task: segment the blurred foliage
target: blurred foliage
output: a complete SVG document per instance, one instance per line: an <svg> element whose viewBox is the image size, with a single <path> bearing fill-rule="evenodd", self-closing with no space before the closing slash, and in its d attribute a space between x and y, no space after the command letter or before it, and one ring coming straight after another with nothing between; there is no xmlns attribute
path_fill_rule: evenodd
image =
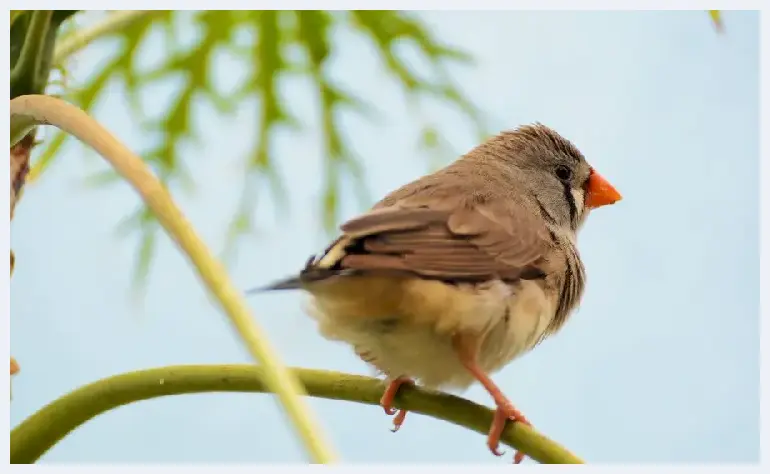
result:
<svg viewBox="0 0 770 474"><path fill-rule="evenodd" d="M299 131L301 120L287 108L280 92L284 79L301 76L316 91L324 155L323 196L319 202L325 228L330 231L337 222L342 181L351 181L360 202L367 201L361 164L341 126L341 115L352 112L371 119L376 115L373 107L332 80L329 58L344 53L344 46L332 38L341 27L351 30L372 44L382 65L402 89L413 116L421 118L420 147L429 156L446 155L447 145L440 130L419 111L421 98L432 98L456 108L470 123L480 138L486 134L482 114L452 81L445 68L449 63L472 64L468 54L441 41L409 11L147 11L135 21L116 23L116 28L100 34L96 41L118 41L112 57L94 70L84 85L72 86L66 74L66 61L57 65L61 77L50 85L61 84L68 99L90 111L105 92L107 84L119 81L124 87L135 121L158 137L156 147L139 151L168 187L194 188L181 159L182 147L197 140L192 114L195 101L207 101L224 117L234 112L236 103L258 103L258 123L250 154L245 159L240 199L229 226L226 253L232 257L239 239L257 229L254 221L259 192L266 187L277 206L285 211L287 192L275 165L274 140L280 129ZM139 239L135 274L137 283L143 282L149 270L159 226L147 208L141 206L118 226L122 234L138 233ZM160 119L149 120L142 111L140 98L155 82L181 77L184 82L167 111ZM223 50L237 57L250 69L232 94L218 91L211 82L214 56ZM166 33L164 43L156 47L169 52L161 63L148 67L139 61L139 51L150 39L150 33L160 30ZM29 178L36 179L53 161L68 136L61 133L46 141ZM405 44L418 53L430 68L426 78L418 75L398 53ZM63 24L59 42L74 38L88 28L79 28L82 14ZM181 28L197 28L200 33L192 46L180 46L174 34ZM120 179L110 170L89 176L86 182L98 186L112 185ZM707 11L717 31L723 31L722 14L717 10ZM96 20L105 23L124 12L113 12ZM24 11L10 11L13 26Z"/></svg>
<svg viewBox="0 0 770 474"><path fill-rule="evenodd" d="M401 85L410 107L417 107L422 98L432 98L455 107L480 136L485 134L482 115L450 79L445 67L450 63L472 63L466 53L439 40L425 25L409 12L387 11L213 11L187 12L152 11L141 19L110 32L96 41L119 39L111 58L94 70L85 84L75 87L65 81L66 97L86 110L93 108L110 83L117 79L124 84L134 119L146 129L160 135L157 147L139 151L167 186L192 187L182 159L181 147L196 140L192 114L194 100L208 101L224 116L232 114L238 102L256 99L259 109L259 121L250 153L245 159L240 201L229 226L227 250L230 257L239 238L255 230L254 216L258 192L266 185L278 207L285 207L287 194L275 165L274 138L278 129L299 129L300 120L285 104L280 92L282 81L291 75L308 78L318 97L324 151L322 212L325 229L330 230L337 221L342 179L350 179L360 201L367 200L361 164L342 128L340 116L351 112L374 118L373 108L363 99L355 96L333 80L328 61L333 55L344 53L344 46L331 38L340 27L350 29L373 45L381 62L394 80ZM118 226L124 232L138 232L140 241L135 274L137 283L143 282L149 270L159 226L150 212L142 206ZM142 112L139 98L150 84L172 77L182 77L184 82L167 111L159 120L149 120ZM237 55L250 69L233 93L226 94L214 88L211 81L214 54L222 50ZM139 62L138 53L152 31L165 31L165 44L156 46L169 53L160 64L149 67ZM398 53L405 44L423 56L430 70L429 77L420 77ZM47 167L67 138L61 134L48 141L36 164L36 172ZM423 120L421 146L429 150L441 147L440 132L429 120ZM180 47L174 36L177 29L191 23L200 30L197 40L191 47ZM119 178L112 170L90 176L87 182L100 186L117 182Z"/></svg>
<svg viewBox="0 0 770 474"><path fill-rule="evenodd" d="M710 16L713 24L716 29L720 33L724 31L724 27L722 19L721 10L707 10Z"/></svg>

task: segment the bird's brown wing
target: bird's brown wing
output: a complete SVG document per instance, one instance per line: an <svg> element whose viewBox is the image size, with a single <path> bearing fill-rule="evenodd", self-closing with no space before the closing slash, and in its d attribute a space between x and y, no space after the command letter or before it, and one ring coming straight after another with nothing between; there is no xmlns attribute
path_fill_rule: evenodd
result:
<svg viewBox="0 0 770 474"><path fill-rule="evenodd" d="M310 271L313 266L319 270L362 273L407 273L431 279L480 281L494 279L511 280L537 276L538 270L534 265L547 251L547 233L543 225L524 209L506 202L491 202L475 204L445 198L400 203L394 206L382 207L348 221L341 226L344 235L326 252L326 257L310 263L306 271Z"/></svg>

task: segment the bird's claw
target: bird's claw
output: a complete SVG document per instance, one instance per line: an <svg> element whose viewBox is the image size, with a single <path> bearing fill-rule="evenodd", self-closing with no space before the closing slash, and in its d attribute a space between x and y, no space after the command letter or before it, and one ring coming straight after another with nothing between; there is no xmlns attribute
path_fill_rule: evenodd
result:
<svg viewBox="0 0 770 474"><path fill-rule="evenodd" d="M504 455L506 451L502 450L502 451L498 449L498 445L495 445L488 443L488 446L492 454L499 457Z"/></svg>
<svg viewBox="0 0 770 474"><path fill-rule="evenodd" d="M380 404L387 415L391 416L396 415L393 421L393 428L390 430L395 433L399 430L405 419L407 412L407 410L393 408L392 404L397 393L402 384L411 382L408 378L400 377L391 381L385 391L380 401Z"/></svg>
<svg viewBox="0 0 770 474"><path fill-rule="evenodd" d="M399 410L397 415L396 416L393 421L393 427L390 431L394 433L398 431L403 423L405 419L407 412L406 410Z"/></svg>
<svg viewBox="0 0 770 474"><path fill-rule="evenodd" d="M507 421L522 423L531 426L530 422L511 404L509 402L500 404L495 412L492 424L490 428L487 445L494 456L500 456L505 453L498 449L500 437ZM517 450L513 460L514 464L518 464L522 462L525 456L524 453Z"/></svg>

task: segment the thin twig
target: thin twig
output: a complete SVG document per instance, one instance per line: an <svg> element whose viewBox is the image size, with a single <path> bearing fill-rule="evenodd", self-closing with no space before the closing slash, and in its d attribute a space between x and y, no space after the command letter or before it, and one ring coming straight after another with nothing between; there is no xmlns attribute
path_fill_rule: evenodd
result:
<svg viewBox="0 0 770 474"><path fill-rule="evenodd" d="M165 396L206 392L268 392L265 369L239 363L238 365L191 365L163 367L127 373L106 378L82 387L60 398L41 409L12 430L10 438L10 463L32 463L74 429L102 413L133 402ZM397 395L394 403L396 407L444 420L486 435L493 416L493 410L453 395L423 390L412 386L404 386ZM309 395L322 398L377 405L384 389L383 382L373 378L328 371L295 368L291 371L301 382ZM579 464L583 461L556 443L521 423L509 424L501 435L501 442L520 450L536 461L552 464ZM486 449L481 442L477 449Z"/></svg>
<svg viewBox="0 0 770 474"><path fill-rule="evenodd" d="M93 25L73 32L67 35L58 42L54 52L54 57L53 64L60 65L71 55L83 49L97 39L115 32L124 28L153 14L162 13L162 11L148 10L129 10L113 12L101 21Z"/></svg>
<svg viewBox="0 0 770 474"><path fill-rule="evenodd" d="M244 297L231 282L223 266L201 240L185 217L174 203L172 197L142 159L135 155L96 121L79 108L60 99L42 95L19 96L10 101L11 130L16 133L31 121L38 125L50 124L72 135L91 147L107 160L126 181L134 187L168 233L176 242L194 266L207 288L216 298L245 343L250 353L265 369L265 383L278 397L315 463L333 463L336 459L330 446L326 444L320 427L301 396L304 392L300 383L284 366L246 305ZM23 126L14 126L14 122L21 122Z"/></svg>

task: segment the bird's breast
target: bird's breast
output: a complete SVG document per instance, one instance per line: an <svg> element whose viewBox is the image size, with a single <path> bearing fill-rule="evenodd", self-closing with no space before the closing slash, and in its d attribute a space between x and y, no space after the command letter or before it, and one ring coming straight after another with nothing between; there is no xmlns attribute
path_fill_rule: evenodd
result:
<svg viewBox="0 0 770 474"><path fill-rule="evenodd" d="M318 322L321 334L328 339L342 341L351 345L359 356L389 377L408 376L430 387L468 387L474 380L460 362L450 343L452 336L459 333L477 335L482 341L477 359L483 369L490 372L498 370L517 356L531 349L541 338L553 316L555 307L541 281L525 281L509 284L497 280L478 284L450 284L436 280L384 277L346 277L307 288L312 296L308 311Z"/></svg>

